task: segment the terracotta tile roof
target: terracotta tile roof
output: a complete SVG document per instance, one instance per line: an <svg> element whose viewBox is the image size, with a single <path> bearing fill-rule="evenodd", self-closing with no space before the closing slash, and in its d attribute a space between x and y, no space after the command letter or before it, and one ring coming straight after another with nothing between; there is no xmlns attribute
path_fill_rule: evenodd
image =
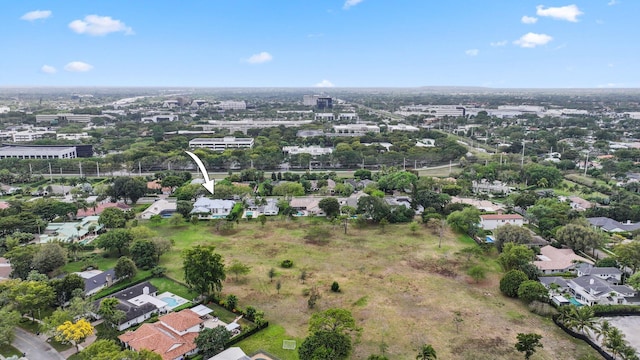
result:
<svg viewBox="0 0 640 360"><path fill-rule="evenodd" d="M524 219L521 215L517 214L489 214L485 215L481 215L481 219L486 220L513 220Z"/></svg>
<svg viewBox="0 0 640 360"><path fill-rule="evenodd" d="M83 218L89 216L99 215L107 208L117 208L124 211L127 211L131 209L131 207L121 202L115 203L104 203L97 205L94 211L94 207L88 207L86 211L83 209L79 209L77 212L77 218Z"/></svg>
<svg viewBox="0 0 640 360"><path fill-rule="evenodd" d="M558 249L552 246L548 245L541 248L538 257L539 260L534 261L534 265L541 270L555 270L557 271L566 270L575 266L577 262L582 262L592 264L593 262L574 253L573 249Z"/></svg>
<svg viewBox="0 0 640 360"><path fill-rule="evenodd" d="M186 330L203 322L198 315L189 309L182 310L184 311L170 313L161 317L159 320L160 321L165 324L176 330L181 332Z"/></svg>
<svg viewBox="0 0 640 360"><path fill-rule="evenodd" d="M136 330L128 332L119 336L120 340L136 351L143 349L148 349L160 355L165 360L172 360L188 353L196 348L195 339L198 335L198 332L190 332L180 336L171 329L163 324L169 316L169 321L175 325L182 327L186 326L186 320L175 320L180 318L191 319L198 316L190 310L186 309L177 313L173 313L160 317L158 322L154 323L145 323ZM199 322L203 321L198 318Z"/></svg>

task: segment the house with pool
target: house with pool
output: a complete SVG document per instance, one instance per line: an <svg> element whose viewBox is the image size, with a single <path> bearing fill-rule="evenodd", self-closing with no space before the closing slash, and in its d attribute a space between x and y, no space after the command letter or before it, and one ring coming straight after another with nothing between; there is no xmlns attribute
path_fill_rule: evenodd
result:
<svg viewBox="0 0 640 360"><path fill-rule="evenodd" d="M225 219L231 212L236 202L232 200L211 199L206 197L199 197L193 205L193 209L190 214L197 215L199 219Z"/></svg>

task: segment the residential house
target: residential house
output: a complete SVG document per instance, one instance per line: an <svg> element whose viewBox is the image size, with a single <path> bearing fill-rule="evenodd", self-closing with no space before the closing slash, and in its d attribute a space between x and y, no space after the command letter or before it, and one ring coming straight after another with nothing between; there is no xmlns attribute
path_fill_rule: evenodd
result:
<svg viewBox="0 0 640 360"><path fill-rule="evenodd" d="M245 218L249 217L256 218L261 215L270 216L274 216L279 213L279 209L277 205L277 199L271 198L266 199L266 203L260 203L259 205L252 199L247 199L246 202L247 208L242 216Z"/></svg>
<svg viewBox="0 0 640 360"><path fill-rule="evenodd" d="M587 263L580 263L576 268L577 276L583 276L588 275L597 277L607 281L608 282L615 285L622 283L622 279L623 273L620 269L613 267L597 267Z"/></svg>
<svg viewBox="0 0 640 360"><path fill-rule="evenodd" d="M104 203L97 204L94 208L93 206L89 206L85 209L82 208L77 210L76 217L78 219L82 219L89 216L99 216L105 209L110 208L117 208L121 210L126 212L131 210L130 206L122 202L108 202Z"/></svg>
<svg viewBox="0 0 640 360"><path fill-rule="evenodd" d="M625 224L612 219L605 217L592 217L587 219L591 225L604 231L613 233L618 232L631 232L640 229L640 222L632 223L628 220Z"/></svg>
<svg viewBox="0 0 640 360"><path fill-rule="evenodd" d="M475 207L484 212L496 212L503 211L504 207L502 205L493 203L493 202L486 200L481 200L469 198L464 198L455 196L451 196L451 203L460 203L470 205Z"/></svg>
<svg viewBox="0 0 640 360"><path fill-rule="evenodd" d="M164 187L162 186L160 181L158 180L155 180L147 182L147 189L152 191L166 195L170 195L172 193L173 189L170 187Z"/></svg>
<svg viewBox="0 0 640 360"><path fill-rule="evenodd" d="M130 331L117 337L127 346L127 348L137 351L144 349L152 351L160 355L163 360L174 360L183 359L198 352L195 339L204 325L204 320L197 314L189 309L185 309L179 312L173 312L159 317L158 321L154 323L145 323L134 331Z"/></svg>
<svg viewBox="0 0 640 360"><path fill-rule="evenodd" d="M290 202L290 207L298 211L297 216L310 216L308 215L317 216L326 216L326 215L319 206L319 201L323 198L305 197L293 197Z"/></svg>
<svg viewBox="0 0 640 360"><path fill-rule="evenodd" d="M251 358L246 355L239 347L231 347L208 359L209 360L250 360Z"/></svg>
<svg viewBox="0 0 640 360"><path fill-rule="evenodd" d="M125 315L124 319L118 324L117 329L122 331L130 327L141 323L147 320L155 314L160 313L166 313L168 310L167 303L157 298L157 288L147 281L122 290L109 296L117 299L119 302L116 309L124 311ZM102 299L95 302L96 309L98 309ZM96 313L93 317L100 318Z"/></svg>
<svg viewBox="0 0 640 360"><path fill-rule="evenodd" d="M549 245L540 248L540 254L536 256L538 260L536 260L532 263L544 274L560 273L574 270L580 263L594 264L592 261L575 254L572 249L559 249Z"/></svg>
<svg viewBox="0 0 640 360"><path fill-rule="evenodd" d="M411 201L410 197L406 196L394 196L392 197L385 197L384 199L387 204L392 207L403 206L407 208L411 208ZM419 215L420 213L421 215L424 210L424 208L420 205L418 205L416 210L415 208L415 213Z"/></svg>
<svg viewBox="0 0 640 360"><path fill-rule="evenodd" d="M231 212L236 202L232 200L211 199L206 197L201 197L196 200L193 206L191 213L197 215L201 219L223 219L227 217Z"/></svg>
<svg viewBox="0 0 640 360"><path fill-rule="evenodd" d="M499 227L508 224L516 226L522 226L524 223L524 217L518 214L488 214L484 215L481 215L480 227L485 230L494 230Z"/></svg>
<svg viewBox="0 0 640 360"><path fill-rule="evenodd" d="M472 183L472 191L475 193L501 194L506 195L510 193L514 188L504 184L500 181L496 181L490 182L483 178L480 182L474 180Z"/></svg>
<svg viewBox="0 0 640 360"><path fill-rule="evenodd" d="M568 280L568 286L571 292L578 301L589 306L597 304L636 304L640 301L635 297L636 293L634 289L626 285L614 285L598 277L589 275L585 275L577 278Z"/></svg>
<svg viewBox="0 0 640 360"><path fill-rule="evenodd" d="M89 270L81 272L76 272L76 274L83 278L85 284L84 288L84 292L85 296L90 296L97 293L104 288L110 286L118 280L115 277L115 273L114 269L110 269L105 271L97 270Z"/></svg>
<svg viewBox="0 0 640 360"><path fill-rule="evenodd" d="M12 268L9 260L3 257L0 257L0 282L5 281L3 280L8 280L13 269Z"/></svg>
<svg viewBox="0 0 640 360"><path fill-rule="evenodd" d="M103 227L103 225L99 223L99 216L86 216L78 222L71 222L57 223L49 222L43 233L39 238L41 243L44 243L54 241L60 241L66 243L76 242L87 243L94 239Z"/></svg>
<svg viewBox="0 0 640 360"><path fill-rule="evenodd" d="M567 198L569 199L571 208L577 211L584 211L593 207L593 204L589 201L584 199L577 196L571 196Z"/></svg>
<svg viewBox="0 0 640 360"><path fill-rule="evenodd" d="M164 199L159 199L151 204L149 207L140 214L140 219L150 219L152 216L159 215L164 218L167 218L177 211L177 202Z"/></svg>

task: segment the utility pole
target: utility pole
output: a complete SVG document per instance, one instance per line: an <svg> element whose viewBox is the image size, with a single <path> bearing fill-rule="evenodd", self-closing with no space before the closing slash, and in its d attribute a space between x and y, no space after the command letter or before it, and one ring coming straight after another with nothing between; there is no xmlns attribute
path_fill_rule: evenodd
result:
<svg viewBox="0 0 640 360"><path fill-rule="evenodd" d="M403 171L406 171L406 158L403 158Z"/></svg>
<svg viewBox="0 0 640 360"><path fill-rule="evenodd" d="M587 152L587 154L585 162L584 176L588 175L587 174L588 165L589 157L589 152Z"/></svg>
<svg viewBox="0 0 640 360"><path fill-rule="evenodd" d="M139 176L141 176L141 163L139 160L138 164Z"/></svg>
<svg viewBox="0 0 640 360"><path fill-rule="evenodd" d="M50 181L53 182L52 171L51 163L48 163L49 173L50 177Z"/></svg>
<svg viewBox="0 0 640 360"><path fill-rule="evenodd" d="M97 161L96 163L97 177L100 177L100 173L99 164Z"/></svg>
<svg viewBox="0 0 640 360"><path fill-rule="evenodd" d="M522 149L521 164L521 168L523 168L524 164L525 148L525 144L526 144L525 140L523 140L522 145Z"/></svg>
<svg viewBox="0 0 640 360"><path fill-rule="evenodd" d="M33 164L29 163L29 168L30 176L32 176L32 165Z"/></svg>
<svg viewBox="0 0 640 360"><path fill-rule="evenodd" d="M81 178L83 177L82 170L82 164L83 163L79 162L79 177Z"/></svg>

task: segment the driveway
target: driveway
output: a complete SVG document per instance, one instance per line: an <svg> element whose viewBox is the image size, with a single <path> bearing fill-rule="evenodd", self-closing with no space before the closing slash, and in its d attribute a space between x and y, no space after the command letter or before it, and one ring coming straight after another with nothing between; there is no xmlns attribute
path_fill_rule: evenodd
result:
<svg viewBox="0 0 640 360"><path fill-rule="evenodd" d="M14 327L15 334L15 338L12 344L14 347L26 354L26 358L37 360L41 359L62 360L66 359L60 354L44 340L35 335L28 332L18 327Z"/></svg>

